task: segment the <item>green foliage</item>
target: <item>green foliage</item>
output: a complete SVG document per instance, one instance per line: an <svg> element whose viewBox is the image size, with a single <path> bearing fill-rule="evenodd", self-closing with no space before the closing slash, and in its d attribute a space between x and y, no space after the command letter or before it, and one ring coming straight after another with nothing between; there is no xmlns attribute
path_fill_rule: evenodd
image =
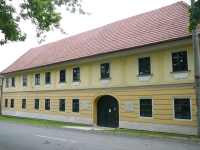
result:
<svg viewBox="0 0 200 150"><path fill-rule="evenodd" d="M50 142L46 140L45 143L46 144L50 144Z"/></svg>
<svg viewBox="0 0 200 150"><path fill-rule="evenodd" d="M26 38L26 34L22 32L20 28L19 27L18 22L20 22L20 19L29 20L31 20L32 24L35 25L37 40L38 38L38 43L40 43L44 41L46 36L45 37L44 32L47 32L51 30L58 29L62 32L60 33L66 34L64 30L60 27L60 22L62 18L60 13L56 11L58 7L65 6L67 11L71 13L74 13L78 11L81 14L89 14L82 9L81 2L83 0L28 0L19 0L19 3L20 13L16 13L15 7L10 4L8 4L8 0L4 0L0 0L0 31L5 34L5 38L0 40L0 45L6 44L7 42L12 41L10 42L19 41L24 41Z"/></svg>
<svg viewBox="0 0 200 150"><path fill-rule="evenodd" d="M190 13L190 20L189 18L190 24L188 29L190 33L194 30L195 30L195 29L200 22L200 0L199 0L197 1L196 1L194 5L195 7L194 8L190 8L188 12Z"/></svg>
<svg viewBox="0 0 200 150"><path fill-rule="evenodd" d="M83 125L67 124L63 123L59 123L48 121L38 120L22 119L17 118L13 118L2 116L0 114L0 121L5 121L16 122L30 124L40 125L49 126L54 126L58 127L65 126L85 126Z"/></svg>

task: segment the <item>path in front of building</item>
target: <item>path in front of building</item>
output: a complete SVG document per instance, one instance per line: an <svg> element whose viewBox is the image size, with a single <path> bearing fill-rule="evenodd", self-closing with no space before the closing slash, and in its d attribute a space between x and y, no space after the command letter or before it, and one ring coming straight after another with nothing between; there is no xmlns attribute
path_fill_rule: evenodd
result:
<svg viewBox="0 0 200 150"><path fill-rule="evenodd" d="M108 133L92 131L84 130L79 130L70 128L52 127L41 126L37 125L33 125L17 123L10 122L0 121L0 150L58 150L56 149L63 150L102 150L106 149L111 150L147 150L145 149L152 150L200 150L200 141L194 140L175 139L154 137L146 136L130 135L115 133ZM51 143L47 144L44 142L48 141Z"/></svg>

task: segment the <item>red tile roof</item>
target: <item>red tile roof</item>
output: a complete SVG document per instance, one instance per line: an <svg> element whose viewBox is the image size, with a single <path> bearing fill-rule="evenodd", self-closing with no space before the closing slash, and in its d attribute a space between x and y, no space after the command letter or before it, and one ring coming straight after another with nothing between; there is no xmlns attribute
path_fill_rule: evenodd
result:
<svg viewBox="0 0 200 150"><path fill-rule="evenodd" d="M117 51L124 49L133 48L146 45L163 42L175 39L185 38L192 35L188 33L189 17L188 10L190 6L181 1L149 12L148 12L125 19L91 30L83 33L60 40L52 43L31 49L5 70L1 72L1 74L18 71L22 70L66 61L100 54L105 53Z"/></svg>

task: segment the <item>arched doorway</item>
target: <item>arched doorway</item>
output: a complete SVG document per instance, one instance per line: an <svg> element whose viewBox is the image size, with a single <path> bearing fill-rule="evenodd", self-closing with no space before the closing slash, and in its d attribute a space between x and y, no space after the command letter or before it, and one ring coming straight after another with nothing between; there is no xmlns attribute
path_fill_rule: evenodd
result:
<svg viewBox="0 0 200 150"><path fill-rule="evenodd" d="M118 102L114 97L110 96L103 96L101 97L100 97L97 103L97 122L98 126L109 127L110 127L114 128L119 127L119 111Z"/></svg>

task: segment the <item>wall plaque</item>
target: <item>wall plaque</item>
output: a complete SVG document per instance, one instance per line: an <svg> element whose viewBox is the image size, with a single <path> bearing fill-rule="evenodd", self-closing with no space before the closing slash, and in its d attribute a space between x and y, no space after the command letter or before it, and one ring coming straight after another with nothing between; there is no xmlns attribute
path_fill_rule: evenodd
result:
<svg viewBox="0 0 200 150"><path fill-rule="evenodd" d="M89 109L89 102L82 102L82 109Z"/></svg>
<svg viewBox="0 0 200 150"><path fill-rule="evenodd" d="M132 102L125 102L125 111L134 111L134 103Z"/></svg>

